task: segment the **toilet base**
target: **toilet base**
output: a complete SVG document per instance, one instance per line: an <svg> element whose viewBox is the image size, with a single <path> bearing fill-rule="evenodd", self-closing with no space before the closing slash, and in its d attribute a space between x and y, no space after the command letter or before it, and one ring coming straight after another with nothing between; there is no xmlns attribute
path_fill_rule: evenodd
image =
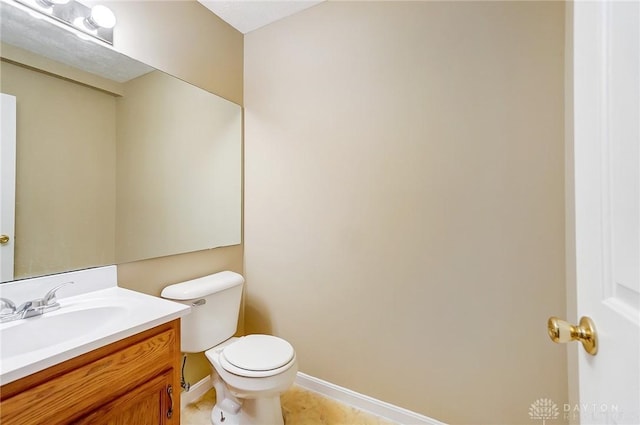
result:
<svg viewBox="0 0 640 425"><path fill-rule="evenodd" d="M242 406L236 413L227 411L216 404L212 410L211 421L213 425L284 425L284 421L280 401L279 395L272 397L267 397L255 399L246 399L242 400Z"/></svg>

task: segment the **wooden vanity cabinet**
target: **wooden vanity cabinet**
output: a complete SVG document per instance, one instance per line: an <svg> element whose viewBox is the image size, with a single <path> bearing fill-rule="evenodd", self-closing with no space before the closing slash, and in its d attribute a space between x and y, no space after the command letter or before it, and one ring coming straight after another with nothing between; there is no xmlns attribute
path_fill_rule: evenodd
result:
<svg viewBox="0 0 640 425"><path fill-rule="evenodd" d="M0 425L60 424L109 425L180 425L180 328L178 319L90 352L0 387Z"/></svg>

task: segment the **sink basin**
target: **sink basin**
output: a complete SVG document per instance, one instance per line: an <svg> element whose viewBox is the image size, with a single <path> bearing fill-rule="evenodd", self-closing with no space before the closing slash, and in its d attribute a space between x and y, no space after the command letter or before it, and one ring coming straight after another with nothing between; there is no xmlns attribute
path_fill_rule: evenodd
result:
<svg viewBox="0 0 640 425"><path fill-rule="evenodd" d="M4 384L36 372L169 321L183 316L191 310L188 306L115 286L109 288L59 299L60 308L42 315L8 322L0 323L0 382Z"/></svg>
<svg viewBox="0 0 640 425"><path fill-rule="evenodd" d="M89 334L99 332L103 328L109 326L110 322L118 320L120 316L128 310L124 307L112 305L110 306L101 306L67 310L63 308L43 315L21 320L14 321L11 326L4 327L0 333L0 358L4 359L43 349L47 349L57 344L64 343L72 339L84 338Z"/></svg>

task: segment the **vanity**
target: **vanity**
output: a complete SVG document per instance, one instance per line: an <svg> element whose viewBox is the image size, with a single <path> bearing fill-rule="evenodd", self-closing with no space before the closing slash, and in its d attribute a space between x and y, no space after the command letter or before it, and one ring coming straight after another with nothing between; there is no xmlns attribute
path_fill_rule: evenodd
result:
<svg viewBox="0 0 640 425"><path fill-rule="evenodd" d="M54 287L62 280L75 282L61 288L60 302L60 309L41 315L0 324L1 351L0 376L0 423L5 425L54 424L150 424L180 424L180 318L190 312L188 306L120 288L115 285L116 266L111 266L29 280L11 289L9 284L2 287L2 297L14 296L17 300L29 284L34 287L28 291L36 293L44 287Z"/></svg>

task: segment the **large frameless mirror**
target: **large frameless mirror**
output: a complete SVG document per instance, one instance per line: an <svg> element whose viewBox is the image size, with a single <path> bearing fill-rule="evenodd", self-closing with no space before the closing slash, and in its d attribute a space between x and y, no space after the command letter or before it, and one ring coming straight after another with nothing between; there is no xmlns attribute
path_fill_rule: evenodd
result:
<svg viewBox="0 0 640 425"><path fill-rule="evenodd" d="M131 59L93 41L83 40L45 20L34 18L11 3L3 1L0 5L1 33L0 92L15 97L15 174L14 231L0 229L0 233L11 233L11 241L0 248L1 253L13 249L12 276L4 281L238 244L241 240L241 130L242 114L240 106ZM3 211L8 202L3 198Z"/></svg>

